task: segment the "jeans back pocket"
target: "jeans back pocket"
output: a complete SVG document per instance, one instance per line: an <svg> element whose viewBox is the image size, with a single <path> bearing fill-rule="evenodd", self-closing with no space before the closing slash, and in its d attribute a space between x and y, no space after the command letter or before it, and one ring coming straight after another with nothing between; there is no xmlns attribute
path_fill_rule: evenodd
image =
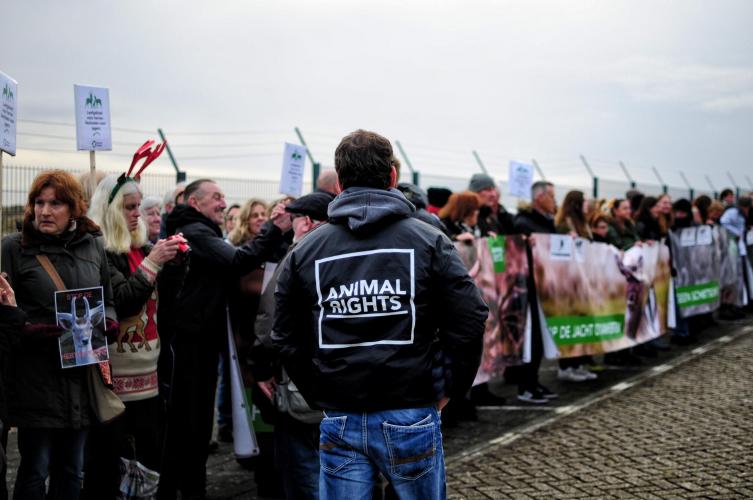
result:
<svg viewBox="0 0 753 500"><path fill-rule="evenodd" d="M436 422L434 418L429 417L413 425L397 425L384 422L382 426L390 458L391 473L397 477L408 480L418 479L432 469L436 462Z"/></svg>
<svg viewBox="0 0 753 500"><path fill-rule="evenodd" d="M347 416L339 416L337 417L327 417L323 418L320 424L320 465L323 470L330 473L335 473L347 465L355 460L355 451L344 439L344 433L347 420Z"/></svg>

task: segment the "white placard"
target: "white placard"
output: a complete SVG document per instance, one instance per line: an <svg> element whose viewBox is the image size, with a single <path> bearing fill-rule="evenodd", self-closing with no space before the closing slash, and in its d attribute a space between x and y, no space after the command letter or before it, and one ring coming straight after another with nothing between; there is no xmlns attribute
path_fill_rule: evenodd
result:
<svg viewBox="0 0 753 500"><path fill-rule="evenodd" d="M109 92L108 88L74 85L75 112L76 116L77 149L89 151L112 151L112 145L110 115Z"/></svg>
<svg viewBox="0 0 753 500"><path fill-rule="evenodd" d="M0 150L4 151L13 156L16 156L16 131L17 109L18 96L17 93L17 82L0 71Z"/></svg>
<svg viewBox="0 0 753 500"><path fill-rule="evenodd" d="M709 245L713 243L713 237L712 230L711 226L706 225L702 225L697 227L696 238L696 245Z"/></svg>
<svg viewBox="0 0 753 500"><path fill-rule="evenodd" d="M515 161L510 161L509 167L508 184L508 193L512 196L529 199L531 195L531 189L533 182L533 166L531 165Z"/></svg>
<svg viewBox="0 0 753 500"><path fill-rule="evenodd" d="M746 244L749 246L753 246L753 230L749 230L746 235Z"/></svg>
<svg viewBox="0 0 753 500"><path fill-rule="evenodd" d="M680 243L681 247L687 247L696 245L696 228L694 227L683 228L680 234Z"/></svg>
<svg viewBox="0 0 753 500"><path fill-rule="evenodd" d="M550 256L552 260L572 260L573 254L573 237L570 235L558 235L552 234L550 237Z"/></svg>
<svg viewBox="0 0 753 500"><path fill-rule="evenodd" d="M285 143L281 176L279 190L280 193L298 197L301 196L303 189L303 180L306 152L306 148L300 145Z"/></svg>
<svg viewBox="0 0 753 500"><path fill-rule="evenodd" d="M576 238L574 242L574 254L576 262L584 263L586 259L586 247L588 243L588 240L581 238Z"/></svg>

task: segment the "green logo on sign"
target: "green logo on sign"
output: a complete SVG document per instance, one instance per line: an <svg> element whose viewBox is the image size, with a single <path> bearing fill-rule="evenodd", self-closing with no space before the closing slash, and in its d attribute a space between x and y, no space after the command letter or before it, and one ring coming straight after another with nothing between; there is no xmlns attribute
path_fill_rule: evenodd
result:
<svg viewBox="0 0 753 500"><path fill-rule="evenodd" d="M86 98L85 105L87 107L95 108L98 107L102 107L102 103L101 99L94 95L90 92L89 96Z"/></svg>
<svg viewBox="0 0 753 500"><path fill-rule="evenodd" d="M291 156L292 159L295 160L300 160L302 159L302 155L297 151L294 151Z"/></svg>
<svg viewBox="0 0 753 500"><path fill-rule="evenodd" d="M13 100L14 96L13 92L7 83L6 83L3 89L2 94L3 98L7 100Z"/></svg>

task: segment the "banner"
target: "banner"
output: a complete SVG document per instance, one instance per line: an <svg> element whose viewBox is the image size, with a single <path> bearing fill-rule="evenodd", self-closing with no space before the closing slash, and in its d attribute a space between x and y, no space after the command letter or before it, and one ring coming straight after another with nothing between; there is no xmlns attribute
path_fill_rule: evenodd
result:
<svg viewBox="0 0 753 500"><path fill-rule="evenodd" d="M724 265L723 257L726 252L722 251L728 244L720 238L720 233L726 233L717 226L702 225L670 232L668 237L672 248L673 263L676 273L674 280L677 304L681 318L685 318L700 314L710 313L719 307L721 286L720 280L724 281L722 269ZM736 276L731 268L732 276Z"/></svg>
<svg viewBox="0 0 753 500"><path fill-rule="evenodd" d="M247 393L245 389L235 344L235 340L228 310L226 314L227 318L228 342L228 355L231 389L234 455L238 458L246 458L258 455L260 452L253 425L253 418L251 408L249 404Z"/></svg>
<svg viewBox="0 0 753 500"><path fill-rule="evenodd" d="M489 308L484 334L482 360L473 385L475 385L502 378L505 366L521 364L526 333L528 309L528 296L527 279L529 270L527 261L525 241L522 235L509 235L492 238L482 238L475 240L473 244L457 242L456 246L469 271Z"/></svg>
<svg viewBox="0 0 753 500"><path fill-rule="evenodd" d="M556 352L545 351L547 357L571 357L600 354L628 348L658 337L667 330L667 303L670 274L668 248L660 244L636 246L623 254L613 246L581 239L574 239L569 235L533 234L532 249L536 291L547 334L556 348Z"/></svg>

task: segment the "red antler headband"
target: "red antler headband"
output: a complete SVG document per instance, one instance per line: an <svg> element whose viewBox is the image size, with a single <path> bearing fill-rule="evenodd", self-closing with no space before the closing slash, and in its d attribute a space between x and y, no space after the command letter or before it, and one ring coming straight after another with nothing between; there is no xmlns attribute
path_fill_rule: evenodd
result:
<svg viewBox="0 0 753 500"><path fill-rule="evenodd" d="M153 140L147 140L135 153L132 162L128 170L119 176L117 182L112 191L109 197L108 204L111 204L117 193L124 184L129 181L139 182L141 174L146 168L150 164L160 156L166 147L166 141L152 149L152 145L156 142ZM145 159L144 163L135 174L131 178L131 174L136 164L143 159Z"/></svg>

